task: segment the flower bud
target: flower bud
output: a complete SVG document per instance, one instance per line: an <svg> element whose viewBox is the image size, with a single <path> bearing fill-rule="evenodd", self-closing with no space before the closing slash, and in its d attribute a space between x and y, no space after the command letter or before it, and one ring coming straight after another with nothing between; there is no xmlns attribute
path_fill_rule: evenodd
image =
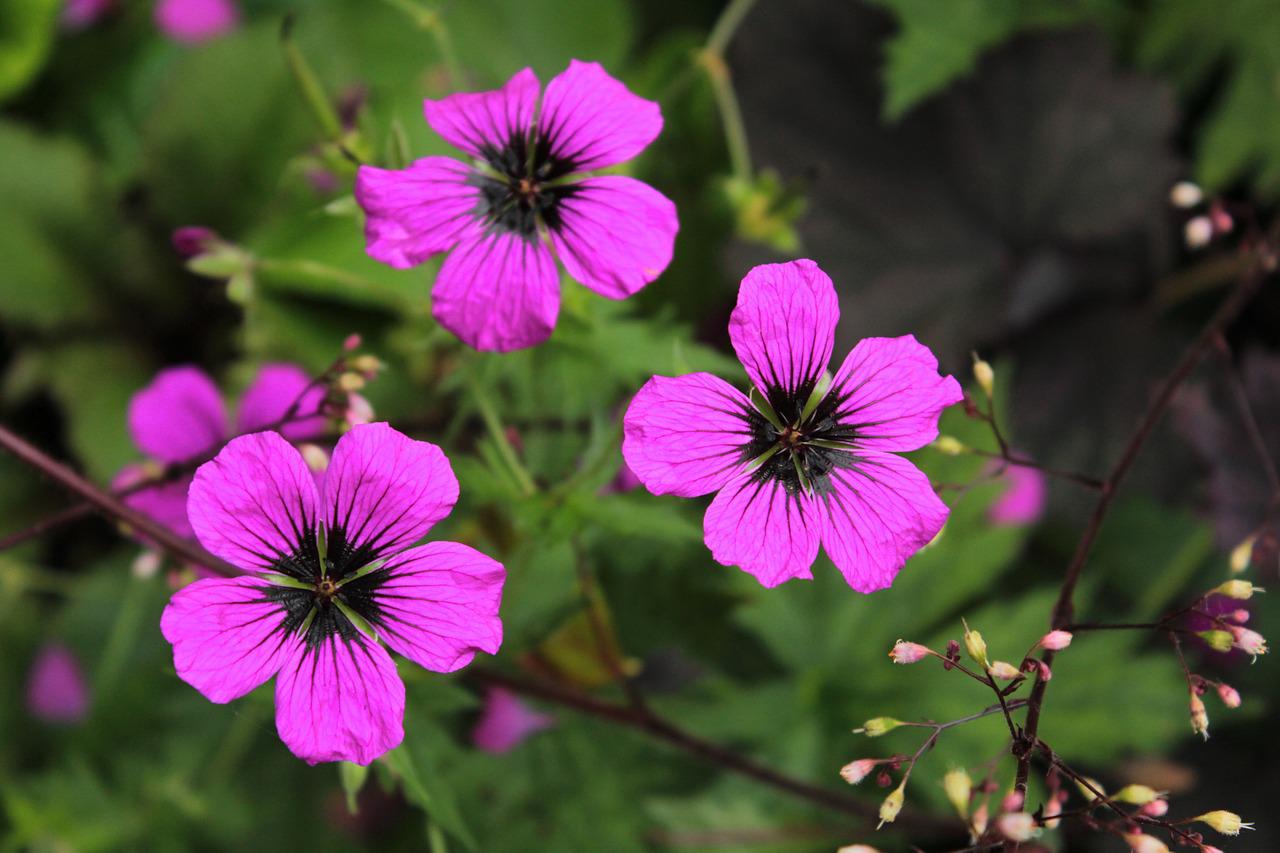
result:
<svg viewBox="0 0 1280 853"><path fill-rule="evenodd" d="M962 768L955 768L948 771L943 777L943 785L946 796L962 819L968 816L970 798L972 793L972 781L967 771Z"/></svg>
<svg viewBox="0 0 1280 853"><path fill-rule="evenodd" d="M1130 846L1132 853L1169 853L1168 846L1155 837L1141 833L1127 833L1122 837Z"/></svg>
<svg viewBox="0 0 1280 853"><path fill-rule="evenodd" d="M985 670L988 666L987 646L980 632L968 628L967 623L964 623L965 630L963 640L969 656Z"/></svg>
<svg viewBox="0 0 1280 853"><path fill-rule="evenodd" d="M891 660L897 664L909 664L917 662L930 654L931 650L927 647L916 643L898 640L889 653Z"/></svg>
<svg viewBox="0 0 1280 853"><path fill-rule="evenodd" d="M904 800L904 794L905 780L886 797L879 809L879 815L880 821L876 829L881 828L884 824L894 822L902 807Z"/></svg>
<svg viewBox="0 0 1280 853"><path fill-rule="evenodd" d="M1201 188L1195 183L1188 181L1180 181L1171 188L1170 195L1170 203L1175 207L1182 209L1188 209L1200 204L1204 197Z"/></svg>
<svg viewBox="0 0 1280 853"><path fill-rule="evenodd" d="M341 374L336 381L336 385L338 389L344 392L350 393L358 391L365 387L366 382L365 377L358 373L349 371Z"/></svg>
<svg viewBox="0 0 1280 853"><path fill-rule="evenodd" d="M1192 728L1194 733L1201 734L1206 741L1209 737L1208 730L1209 723L1205 706L1199 695L1192 689L1190 696L1190 716Z"/></svg>
<svg viewBox="0 0 1280 853"><path fill-rule="evenodd" d="M984 800L974 811L970 824L971 834L974 840L981 837L986 832L989 821L988 803Z"/></svg>
<svg viewBox="0 0 1280 853"><path fill-rule="evenodd" d="M1247 623L1251 617L1250 611L1244 608L1238 608L1226 616L1228 620L1241 624Z"/></svg>
<svg viewBox="0 0 1280 853"><path fill-rule="evenodd" d="M864 780L878 765L880 761L873 759L860 759L846 764L840 771L840 775L848 784L855 785Z"/></svg>
<svg viewBox="0 0 1280 853"><path fill-rule="evenodd" d="M871 846L863 844L856 844L852 845L846 845L838 848L837 853L880 853L880 851Z"/></svg>
<svg viewBox="0 0 1280 853"><path fill-rule="evenodd" d="M1038 834L1038 827L1034 818L1031 814L1019 811L1002 814L997 820L996 825L997 830L1003 837L1016 842L1026 842Z"/></svg>
<svg viewBox="0 0 1280 853"><path fill-rule="evenodd" d="M975 379L985 394L989 399L993 396L994 382L994 371L989 363L981 359L974 352L973 357L973 374Z"/></svg>
<svg viewBox="0 0 1280 853"><path fill-rule="evenodd" d="M360 335L356 333L352 333L343 341L343 350L347 352L351 352L359 348L362 344L362 339Z"/></svg>
<svg viewBox="0 0 1280 853"><path fill-rule="evenodd" d="M191 258L204 253L219 242L218 235L211 229L200 226L182 226L174 230L171 235L171 244L176 253L185 258Z"/></svg>
<svg viewBox="0 0 1280 853"><path fill-rule="evenodd" d="M1073 638L1073 633L1063 630L1052 630L1039 640L1039 646L1047 650L1058 651L1067 648L1070 644Z"/></svg>
<svg viewBox="0 0 1280 853"><path fill-rule="evenodd" d="M1025 801L1024 795L1015 789L1010 791L1002 800L1001 807L1001 812L1017 812L1021 811Z"/></svg>
<svg viewBox="0 0 1280 853"><path fill-rule="evenodd" d="M1112 799L1117 802L1127 803L1142 806L1157 800L1161 795L1149 786L1138 784L1131 784L1125 786L1113 795Z"/></svg>
<svg viewBox="0 0 1280 853"><path fill-rule="evenodd" d="M940 435L932 444L933 448L946 455L955 456L963 454L966 450L966 446L957 439L948 435Z"/></svg>
<svg viewBox="0 0 1280 853"><path fill-rule="evenodd" d="M1235 599L1244 600L1251 598L1253 594L1265 592L1263 588L1254 586L1250 581L1239 579L1232 579L1221 584L1211 592Z"/></svg>
<svg viewBox="0 0 1280 853"><path fill-rule="evenodd" d="M1088 801L1092 801L1106 796L1106 790L1097 780L1087 777L1082 777L1076 781L1076 785L1083 797Z"/></svg>
<svg viewBox="0 0 1280 853"><path fill-rule="evenodd" d="M1196 635L1202 639L1209 647L1215 651L1222 652L1230 651L1233 644L1233 638L1232 634L1224 630L1207 630L1196 632Z"/></svg>
<svg viewBox="0 0 1280 853"><path fill-rule="evenodd" d="M1203 248L1209 244L1213 236L1213 225L1209 217L1201 215L1194 217L1187 221L1184 227L1184 241L1188 248L1193 249Z"/></svg>
<svg viewBox="0 0 1280 853"><path fill-rule="evenodd" d="M1197 816L1191 820L1202 822L1224 835L1233 836L1239 835L1242 829L1254 830L1254 824L1243 822L1240 816L1232 812L1223 810L1216 810Z"/></svg>
<svg viewBox="0 0 1280 853"><path fill-rule="evenodd" d="M900 721L889 717L877 717L866 721L863 727L853 730L854 733L859 733L864 734L869 737L879 737L894 729L904 724Z"/></svg>
<svg viewBox="0 0 1280 853"><path fill-rule="evenodd" d="M357 357L350 362L350 365L353 370L363 375L367 378L371 378L381 371L385 365L375 356L368 354L364 354Z"/></svg>
<svg viewBox="0 0 1280 853"><path fill-rule="evenodd" d="M1049 829L1055 829L1061 821L1057 818L1062 812L1062 800L1057 796L1051 796L1048 801L1044 806L1042 814L1044 826Z"/></svg>
<svg viewBox="0 0 1280 853"><path fill-rule="evenodd" d="M989 674L995 679L1008 681L1020 676L1021 672L1018 668L1007 662L1003 661L996 661L991 663L988 669Z"/></svg>
<svg viewBox="0 0 1280 853"><path fill-rule="evenodd" d="M1139 810L1141 814L1152 817L1162 817L1168 812L1169 806L1168 801L1164 799L1156 799L1142 806Z"/></svg>
<svg viewBox="0 0 1280 853"><path fill-rule="evenodd" d="M1239 708L1242 702L1240 694L1232 687L1224 683L1220 683L1216 688L1218 696L1224 705L1229 708Z"/></svg>
<svg viewBox="0 0 1280 853"><path fill-rule="evenodd" d="M1256 659L1258 655L1266 654L1268 650L1265 639L1258 632L1239 626L1232 626L1231 631L1235 647L1239 648Z"/></svg>
<svg viewBox="0 0 1280 853"><path fill-rule="evenodd" d="M1229 560L1230 570L1237 575L1247 569L1251 562L1256 537L1251 535L1235 546L1230 553Z"/></svg>

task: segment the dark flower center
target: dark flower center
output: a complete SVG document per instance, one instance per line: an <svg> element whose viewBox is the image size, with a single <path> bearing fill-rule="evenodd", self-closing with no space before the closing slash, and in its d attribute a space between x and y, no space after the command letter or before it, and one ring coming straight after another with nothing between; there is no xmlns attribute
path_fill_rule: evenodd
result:
<svg viewBox="0 0 1280 853"><path fill-rule="evenodd" d="M356 623L362 621L375 628L382 623L383 617L374 594L391 573L369 548L351 546L342 528L336 527L327 531L323 545L314 528L303 531L301 546L292 554L279 557L271 571L283 577L264 592L266 600L283 605L286 614L282 629L285 633L300 633L312 647L333 635L352 640L360 630Z"/></svg>
<svg viewBox="0 0 1280 853"><path fill-rule="evenodd" d="M830 473L837 468L850 468L858 462L855 444L857 434L854 428L838 422L836 416L843 398L835 389L821 389L815 394L816 380L808 380L793 392L774 386L763 396L754 391L752 395L757 407L747 411L747 418L751 439L742 452L742 459L755 465L752 476L756 481L779 481L789 494L807 493L813 495L825 494L831 490Z"/></svg>
<svg viewBox="0 0 1280 853"><path fill-rule="evenodd" d="M487 145L481 149L487 169L473 173L471 180L479 189L481 196L478 213L492 232L515 234L527 240L536 239L540 224L553 230L560 226L558 204L577 190L573 185L560 183L560 179L574 171L573 165L551 156L549 140L540 138L535 128L529 135L513 134L503 146Z"/></svg>

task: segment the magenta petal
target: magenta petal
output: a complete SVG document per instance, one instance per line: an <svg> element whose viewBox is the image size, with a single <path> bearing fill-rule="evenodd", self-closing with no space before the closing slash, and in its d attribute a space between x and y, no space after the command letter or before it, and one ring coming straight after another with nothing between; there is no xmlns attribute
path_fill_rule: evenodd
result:
<svg viewBox="0 0 1280 853"><path fill-rule="evenodd" d="M764 587L773 587L793 578L811 579L811 566L817 557L822 519L812 497L801 494L792 495L777 481L756 481L745 473L740 473L718 493L708 508L704 520L705 541L716 561L724 565L738 566L755 577Z"/></svg>
<svg viewBox="0 0 1280 853"><path fill-rule="evenodd" d="M154 15L156 25L166 36L179 42L196 43L213 38L233 29L238 22L238 12L232 0L159 0L155 8Z"/></svg>
<svg viewBox="0 0 1280 853"><path fill-rule="evenodd" d="M384 423L355 426L339 440L325 474L322 504L331 544L337 541L339 530L347 546L374 556L389 556L416 542L438 521L448 515L457 500L460 487L450 465L440 448L428 442L413 440ZM340 559L331 549L330 558Z"/></svg>
<svg viewBox="0 0 1280 853"><path fill-rule="evenodd" d="M268 600L269 585L260 579L246 577L233 579L215 578L200 580L186 586L173 595L161 618L161 632L173 646L175 667L179 676L213 702L225 703L244 695L269 680L302 643L296 635L286 632L284 626L286 612L282 604Z"/></svg>
<svg viewBox="0 0 1280 853"><path fill-rule="evenodd" d="M485 233L477 227L469 233L445 261L437 277L432 294L434 318L464 342L478 350L507 351L535 345L549 337L556 323L560 302L559 278L551 253L544 244L509 233Z"/></svg>
<svg viewBox="0 0 1280 853"><path fill-rule="evenodd" d="M394 267L402 269L413 267L430 257L453 246L465 228L474 221L481 198L478 188L467 180L473 171L465 164L447 157L428 157L416 161L404 170L389 170L363 165L358 170L354 195L366 214L365 230L366 250L370 257Z"/></svg>
<svg viewBox="0 0 1280 853"><path fill-rule="evenodd" d="M617 164L635 157L661 132L663 121L659 105L631 93L624 84L612 77L597 63L572 60L567 69L549 82L538 121L540 136L550 141L550 154L570 171L585 171Z"/></svg>
<svg viewBox="0 0 1280 853"><path fill-rule="evenodd" d="M838 300L831 279L811 260L798 260L788 263L763 265L753 268L742 281L736 306L730 318L729 331L733 347L756 387L767 395L774 387L793 392L808 380L816 380L828 366L834 341L834 331L839 318Z"/></svg>
<svg viewBox="0 0 1280 853"><path fill-rule="evenodd" d="M514 137L525 138L533 122L540 84L533 70L525 68L513 76L501 89L483 92L454 94L440 100L425 100L424 112L427 123L451 145L477 158L486 159L486 152L503 147Z"/></svg>
<svg viewBox="0 0 1280 853"><path fill-rule="evenodd" d="M217 449L227 436L226 413L218 388L208 375L195 366L179 366L160 371L151 383L133 396L128 408L128 423L134 443L147 455L163 462L186 461Z"/></svg>
<svg viewBox="0 0 1280 853"><path fill-rule="evenodd" d="M842 398L834 417L842 424L857 427L858 447L886 451L911 451L932 442L938 435L938 418L943 409L963 400L963 391L952 376L939 376L936 356L911 335L894 338L868 338L860 341L848 355L835 376L832 393Z"/></svg>
<svg viewBox="0 0 1280 853"><path fill-rule="evenodd" d="M510 690L494 687L487 692L484 710L472 733L473 742L479 749L493 753L505 753L517 746L531 735L556 724L552 716L534 711Z"/></svg>
<svg viewBox="0 0 1280 853"><path fill-rule="evenodd" d="M236 566L252 570L278 570L278 563L288 560L315 536L317 497L314 476L297 450L276 432L261 432L232 439L215 458L198 469L188 495L188 514L195 533L206 549Z"/></svg>
<svg viewBox="0 0 1280 853"><path fill-rule="evenodd" d="M365 766L397 746L403 739L405 688L387 651L358 632L348 640L333 634L314 645L298 642L280 670L276 685L276 724L281 739L295 755L311 764L345 760Z"/></svg>
<svg viewBox="0 0 1280 853"><path fill-rule="evenodd" d="M89 692L79 663L69 648L57 643L49 643L41 649L32 666L27 685L27 706L30 713L36 718L48 723L74 723L83 719L87 713L89 704Z"/></svg>
<svg viewBox="0 0 1280 853"><path fill-rule="evenodd" d="M321 385L311 386L311 377L299 366L286 363L269 363L262 366L253 382L245 392L240 402L238 420L239 429L243 434L270 428L275 429L292 441L304 441L324 434L328 426L328 419L320 413L325 399L325 388ZM282 426L276 426L293 406L296 401L298 405L291 420Z"/></svg>
<svg viewBox="0 0 1280 853"><path fill-rule="evenodd" d="M860 452L856 467L834 469L831 473L831 491L820 498L825 504L822 543L827 553L853 589L866 593L889 587L906 560L934 538L942 528L950 510L937 496L925 475L906 459L888 453Z"/></svg>
<svg viewBox="0 0 1280 853"><path fill-rule="evenodd" d="M1039 469L1018 465L1010 465L1000 479L1006 484L1006 491L989 507L988 517L992 524L1004 526L1033 524L1043 515L1047 500L1047 478Z"/></svg>
<svg viewBox="0 0 1280 853"><path fill-rule="evenodd" d="M671 261L678 224L675 205L663 195L644 183L628 177L608 176L588 179L576 184L559 205L557 225L549 230L557 254L570 276L601 295L615 299L628 297L659 276Z"/></svg>
<svg viewBox="0 0 1280 853"><path fill-rule="evenodd" d="M193 538L194 534L187 516L187 495L193 477L189 475L173 481L156 484L123 497L124 503L148 516L184 538ZM129 465L120 471L112 481L112 490L124 489L151 476L146 468L140 465Z"/></svg>
<svg viewBox="0 0 1280 853"><path fill-rule="evenodd" d="M496 655L502 641L502 623L498 616L506 570L500 563L465 545L449 542L434 542L409 550L392 559L384 569L374 573L383 578L373 593L376 610L375 626L381 639L392 649L429 670L449 673L469 664L478 650Z"/></svg>
<svg viewBox="0 0 1280 853"><path fill-rule="evenodd" d="M635 395L624 417L623 455L626 464L653 494L674 494L691 497L707 494L724 486L742 461L742 454L750 439L747 416L749 401L740 391L712 374L697 373L678 377L653 376Z"/></svg>

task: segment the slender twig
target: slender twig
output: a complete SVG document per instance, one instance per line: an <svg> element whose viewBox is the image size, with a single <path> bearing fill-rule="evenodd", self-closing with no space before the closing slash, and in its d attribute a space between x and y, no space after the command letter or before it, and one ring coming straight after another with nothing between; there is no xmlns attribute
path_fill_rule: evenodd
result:
<svg viewBox="0 0 1280 853"><path fill-rule="evenodd" d="M1273 457L1262 434L1255 414L1242 380L1236 368L1229 345L1220 330L1213 337L1213 344L1221 362L1234 403L1253 449L1261 463L1272 493L1280 492L1280 475Z"/></svg>
<svg viewBox="0 0 1280 853"><path fill-rule="evenodd" d="M752 176L751 158L748 139L739 104L725 57L728 46L741 23L754 5L755 0L731 0L716 21L705 45L697 55L698 64L704 68L711 83L723 127L732 170L735 178L748 179Z"/></svg>
<svg viewBox="0 0 1280 853"><path fill-rule="evenodd" d="M976 448L967 448L966 452L985 458L1001 460L1009 465L1034 469L1046 475L1072 482L1086 488L1099 491L1103 486L1103 482L1097 478L1077 472L1051 467L1023 457L1017 456L1008 451L1001 452L989 451ZM1003 474L1005 470L1000 470L996 475Z"/></svg>
<svg viewBox="0 0 1280 853"><path fill-rule="evenodd" d="M0 425L0 446L24 463L40 472L93 506L94 510L112 520L126 523L174 557L230 577L242 576L242 572L230 564L211 554L194 542L182 538L166 527L134 509L27 442L6 428Z"/></svg>
<svg viewBox="0 0 1280 853"><path fill-rule="evenodd" d="M579 583L586 607L588 621L599 656L615 681L620 685L632 707L643 711L647 706L646 699L636 684L628 677L618 656L614 633L605 625L602 612L604 600L580 541L574 536L572 543Z"/></svg>

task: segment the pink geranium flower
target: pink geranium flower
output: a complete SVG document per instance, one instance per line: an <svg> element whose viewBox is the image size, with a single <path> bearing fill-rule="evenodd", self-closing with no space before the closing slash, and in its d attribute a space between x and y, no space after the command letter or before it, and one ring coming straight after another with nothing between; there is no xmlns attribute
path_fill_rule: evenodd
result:
<svg viewBox="0 0 1280 853"><path fill-rule="evenodd" d="M496 654L503 635L498 612L505 572L501 564L465 545L443 541L410 547L453 508L459 487L445 454L433 444L413 440L382 423L356 426L339 440L320 488L299 453L278 433L264 432L236 438L197 472L189 494L189 515L199 541L211 552L252 574L244 577L199 580L175 594L163 613L160 629L173 646L176 673L212 701L222 703L241 697L276 675L276 719L279 736L296 755L310 763L344 760L366 765L401 743L405 692L390 655L377 640L426 669L448 673L469 664L478 650Z"/></svg>
<svg viewBox="0 0 1280 853"><path fill-rule="evenodd" d="M187 462L213 452L229 439L228 416L217 384L201 369L188 365L161 370L150 384L132 397L127 414L130 433L139 451L160 465ZM303 368L287 363L264 364L240 401L237 433L255 432L278 422L300 398L297 414L303 416L279 427L282 433L291 440L304 441L324 434L328 421L320 412L325 396L324 387L307 388L311 381ZM126 497L125 502L185 537L193 536L187 517L187 493L193 477L187 476L140 491ZM114 479L113 488L125 488L148 477L147 465L127 465Z"/></svg>
<svg viewBox="0 0 1280 853"><path fill-rule="evenodd" d="M411 268L437 253L452 250L440 269L432 294L434 316L445 327L476 349L506 351L541 343L556 325L560 300L559 278L552 249L571 277L604 296L622 300L659 276L671 260L678 223L674 203L646 184L625 176L580 177L582 173L621 163L638 155L660 132L663 122L658 104L636 96L596 64L575 61L549 82L539 104L540 81L527 67L497 91L457 94L424 104L427 123L445 140L474 159L473 165L445 157L423 157L402 171L361 166L354 193L367 215L365 230L368 255L397 268Z"/></svg>
<svg viewBox="0 0 1280 853"><path fill-rule="evenodd" d="M479 749L493 753L505 753L516 747L528 737L555 724L555 719L551 716L534 711L510 690L495 687L488 690L483 712L472 733L473 742Z"/></svg>
<svg viewBox="0 0 1280 853"><path fill-rule="evenodd" d="M704 517L705 540L717 562L741 567L769 588L793 578L809 578L821 544L854 590L869 592L888 587L906 559L935 537L949 514L923 473L895 452L914 450L936 439L940 410L963 399L958 382L938 374L936 357L912 337L862 339L831 378L827 373L840 309L832 282L812 260L756 267L744 278L729 327L731 341L754 386L749 396L708 372L672 378L655 375L637 394L625 416L624 458L650 492L691 497L717 492Z"/></svg>
<svg viewBox="0 0 1280 853"><path fill-rule="evenodd" d="M1026 525L1035 523L1043 515L1047 500L1047 486L1046 477L1040 470L1025 466L1010 464L999 479L1006 484L1005 492L989 507L988 516L991 523L1000 526Z"/></svg>
<svg viewBox="0 0 1280 853"><path fill-rule="evenodd" d="M50 643L42 648L34 661L27 684L27 706L32 715L43 721L51 723L73 723L81 721L87 713L89 704L89 692L79 663L69 648L57 643Z"/></svg>
<svg viewBox="0 0 1280 853"><path fill-rule="evenodd" d="M237 8L231 0L158 0L154 10L154 19L157 27L168 37L178 42L197 43L214 38L235 28L239 19Z"/></svg>

